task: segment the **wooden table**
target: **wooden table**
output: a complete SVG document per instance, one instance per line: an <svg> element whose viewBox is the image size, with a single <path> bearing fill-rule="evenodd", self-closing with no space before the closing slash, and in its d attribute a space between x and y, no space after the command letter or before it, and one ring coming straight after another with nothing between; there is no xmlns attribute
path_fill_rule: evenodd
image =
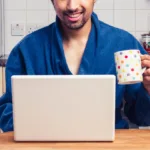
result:
<svg viewBox="0 0 150 150"><path fill-rule="evenodd" d="M99 149L104 150L150 150L150 130L141 130L131 129L129 130L116 130L116 137L114 142L14 142L13 139L13 132L11 132L0 134L0 150L69 150L67 149L74 150L79 150L77 149L84 150L84 149L89 150L87 149L95 150Z"/></svg>

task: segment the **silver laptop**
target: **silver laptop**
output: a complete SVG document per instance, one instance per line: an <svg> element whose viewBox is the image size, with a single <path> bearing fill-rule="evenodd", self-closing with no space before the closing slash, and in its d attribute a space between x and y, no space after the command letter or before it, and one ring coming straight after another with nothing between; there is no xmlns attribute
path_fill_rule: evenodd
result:
<svg viewBox="0 0 150 150"><path fill-rule="evenodd" d="M12 85L13 107L14 129L14 140L17 141L113 141L115 137L115 76L111 75L83 75L47 76L35 76L12 76Z"/></svg>

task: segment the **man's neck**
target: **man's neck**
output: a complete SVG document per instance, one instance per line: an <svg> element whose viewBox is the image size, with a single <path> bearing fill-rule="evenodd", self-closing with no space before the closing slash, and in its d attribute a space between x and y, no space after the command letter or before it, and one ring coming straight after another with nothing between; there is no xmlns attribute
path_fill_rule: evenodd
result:
<svg viewBox="0 0 150 150"><path fill-rule="evenodd" d="M76 40L80 41L81 40L87 40L90 32L91 30L92 23L90 18L88 21L82 28L75 30L67 28L65 25L62 25L63 29L63 37L64 41L68 41L69 42L73 40L73 41Z"/></svg>

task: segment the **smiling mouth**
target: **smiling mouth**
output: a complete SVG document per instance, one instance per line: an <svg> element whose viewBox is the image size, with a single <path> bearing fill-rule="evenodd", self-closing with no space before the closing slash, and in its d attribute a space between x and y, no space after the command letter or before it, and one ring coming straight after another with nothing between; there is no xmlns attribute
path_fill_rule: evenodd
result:
<svg viewBox="0 0 150 150"><path fill-rule="evenodd" d="M78 21L80 18L82 14L82 12L78 13L72 14L66 14L68 20L74 22Z"/></svg>
<svg viewBox="0 0 150 150"><path fill-rule="evenodd" d="M80 13L69 14L65 14L70 17L75 18L82 14L82 12L78 12Z"/></svg>
<svg viewBox="0 0 150 150"><path fill-rule="evenodd" d="M73 21L78 21L78 20L83 13L84 12L76 12L72 13L65 13L65 17L66 16L68 20Z"/></svg>

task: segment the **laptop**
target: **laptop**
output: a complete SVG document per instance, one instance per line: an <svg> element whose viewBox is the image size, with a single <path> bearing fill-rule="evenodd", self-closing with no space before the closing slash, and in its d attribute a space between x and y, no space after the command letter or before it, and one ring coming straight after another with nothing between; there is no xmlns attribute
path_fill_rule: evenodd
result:
<svg viewBox="0 0 150 150"><path fill-rule="evenodd" d="M115 88L116 80L114 75L47 75L29 75L23 76L17 75L11 77L12 83L12 94L13 108L14 130L14 140L17 141L114 141L115 137Z"/></svg>

